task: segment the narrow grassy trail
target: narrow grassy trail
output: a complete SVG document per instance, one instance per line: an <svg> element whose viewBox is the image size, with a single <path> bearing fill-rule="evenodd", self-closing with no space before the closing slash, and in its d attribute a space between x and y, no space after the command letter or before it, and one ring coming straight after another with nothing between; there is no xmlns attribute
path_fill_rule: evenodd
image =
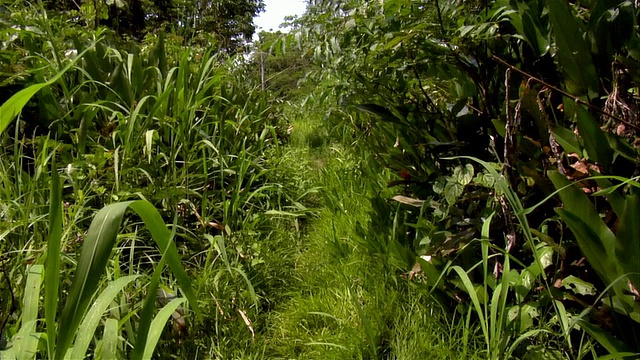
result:
<svg viewBox="0 0 640 360"><path fill-rule="evenodd" d="M320 189L315 201L317 206L315 217L304 227L299 249L295 255L292 282L282 300L268 315L268 330L264 337L265 357L288 359L404 359L459 358L459 342L463 329L459 326L464 322L452 320L430 301L428 294L422 293L403 278L394 265L394 260L384 253L385 232L375 231L378 226L393 226L393 224L372 224L371 198L384 188L384 174L372 175L367 162L367 155L356 148L318 136L322 131L318 124L305 119L293 124L292 140L289 151L306 172L307 186Z"/></svg>

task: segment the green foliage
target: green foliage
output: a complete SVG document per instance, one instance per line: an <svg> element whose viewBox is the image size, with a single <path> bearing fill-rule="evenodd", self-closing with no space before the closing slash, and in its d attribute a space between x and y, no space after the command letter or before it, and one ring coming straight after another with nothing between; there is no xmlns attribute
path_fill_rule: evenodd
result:
<svg viewBox="0 0 640 360"><path fill-rule="evenodd" d="M488 357L510 353L515 356L552 354L580 358L593 346L590 342L576 344L572 332L583 329L599 343L604 338L568 319L577 316L585 323L603 318L592 309L611 306L634 318L634 285L625 281L623 276L633 276L637 269L621 269L615 248L628 248L636 240L619 240L601 218L620 222L636 211L629 208L622 219L626 196L633 196L634 190L601 190L607 201L594 203L578 189L570 190L583 200L568 198L566 185L592 175L611 175L624 182L637 172L637 90L638 27L633 6L627 1L597 1L582 5L548 1L435 2L427 4L400 0L375 3L358 1L318 3L310 7L297 34L293 35L324 69L311 76L335 105L331 112L345 114L335 125L351 129L354 140L370 150L376 159L398 175L387 184L397 188L401 212L394 215L382 199L373 200L372 223L383 223L375 229L380 232L395 223L401 230L392 233L392 246L371 245L375 252L392 259L402 273L418 266L427 276L426 286L434 293L464 303L468 295L486 340ZM520 314L547 314L542 318L521 320L534 326L508 326L505 317ZM584 256L605 284L568 264ZM608 330L636 351L640 350L636 341L620 326ZM613 304L601 299L609 289L619 299L625 286L625 300ZM481 172L466 159L455 155L474 156L485 166ZM483 222L495 213L493 225L483 232ZM636 229L622 223L622 234L634 234ZM598 179L594 191L613 187ZM557 350L536 346L538 341L557 346ZM552 200L554 187L561 190L559 201ZM493 276L488 276L487 261L494 265ZM561 175L548 175L549 168L557 168ZM575 239L563 231L566 226L575 233ZM504 338L515 340L511 346L500 342ZM601 344L614 353L624 350ZM598 289L598 298L585 289ZM557 217L552 207L562 205ZM533 293L534 288L545 289L541 294ZM463 289L465 297L451 288ZM485 272L477 272L481 263Z"/></svg>
<svg viewBox="0 0 640 360"><path fill-rule="evenodd" d="M221 289L225 310L240 305L254 318L261 301L252 282L262 258L257 238L266 238L274 226L267 211L308 212L300 202L305 193L294 194L277 181L281 138L269 114L274 111L238 58L181 47L172 34L146 38L146 43L124 47L108 33L96 41L89 40L98 35L62 27L60 23L43 21L47 32L24 30L17 31L26 40L10 43L17 49L33 56L26 62L24 86L30 93L19 92L1 108L3 121L1 169L2 193L2 281L12 285L2 290L3 317L0 332L10 340L7 356L27 350L56 357L91 355L104 358L146 358L181 341L188 325L194 333L208 321L199 313L186 313L182 298L171 299L156 313L157 302L163 301L155 289L161 286L179 286L192 310L215 303L209 294L213 282ZM39 304L24 303L35 311L33 321L18 322L23 307L10 299L24 293L25 263L46 263L44 313L44 323L37 318ZM221 268L230 269L231 281L208 278L195 264L205 263L205 257L216 259L219 251L229 255L225 266L213 260L206 267L207 272L222 274ZM168 317L176 330L172 338L165 330ZM136 209L136 218L123 218L126 208ZM174 215L172 231L167 230L165 220ZM45 189L51 186L62 190L51 196ZM251 292L240 301L232 294ZM158 241L158 248L147 246L152 238ZM194 274L198 274L194 289L189 285ZM180 257L193 260L183 267ZM207 238L221 239L215 247ZM81 253L78 264L73 260L77 251ZM30 286L40 279L32 275ZM40 336L42 343L29 343ZM246 257L254 259L247 268ZM48 249L45 262L42 249ZM164 271L164 263L173 271Z"/></svg>
<svg viewBox="0 0 640 360"><path fill-rule="evenodd" d="M640 278L635 259L638 255L637 244L638 225L636 221L629 217L639 213L637 194L628 195L623 197L624 204L622 209L618 209L619 215L619 222L616 234L606 225L589 199L580 189L570 186L570 182L559 174L554 172L549 175L556 187L561 190L560 195L565 206L556 210L574 234L581 250L600 278L604 280L606 285L610 286L615 294L611 301L610 306L618 311L631 317L635 322L640 322L640 308L634 298L634 294L627 290L637 288ZM616 190L612 190L607 197L624 196ZM633 181L629 183L637 187L638 183Z"/></svg>
<svg viewBox="0 0 640 360"><path fill-rule="evenodd" d="M187 275L184 271L175 245L172 241L173 234L167 229L157 210L147 202L142 200L109 205L97 213L88 230L68 297L64 302L65 306L58 320L57 331L55 322L59 295L58 284L62 214L60 205L62 188L56 170L52 176L50 226L45 281L45 320L47 331L47 337L35 331L38 320L39 296L44 266L35 264L29 268L23 303L24 312L21 326L9 345L11 349L3 352L3 356L10 358L32 358L38 353L39 339L45 339L45 347L49 357L63 359L73 343L72 358L84 357L101 316L120 291L138 276L121 277L110 284L94 302L90 311L89 306L96 294L100 280L110 257L123 216L127 208L131 207L143 220L163 253L163 258L170 266L185 294L190 300L197 312L197 303ZM145 336L144 315L138 330L136 347L143 346L149 358L157 341L157 333L147 341ZM168 310L163 309L158 316L162 316L161 322L155 321L151 326L156 330L162 328L167 316L163 314Z"/></svg>
<svg viewBox="0 0 640 360"><path fill-rule="evenodd" d="M11 341L6 357L93 357L328 358L630 358L640 353L638 310L638 108L640 41L635 4L622 0L577 2L531 1L310 1L306 15L293 21L293 34L263 33L251 56L231 56L254 30L251 17L262 9L262 1L197 3L97 2L48 4L50 10L10 3L1 15L0 52L0 265L2 317L0 334ZM44 278L44 302L38 298ZM123 216L129 206L137 215Z"/></svg>
<svg viewBox="0 0 640 360"><path fill-rule="evenodd" d="M279 32L271 33L262 31L259 40L253 45L256 49L253 55L252 63L255 71L255 77L260 77L263 85L269 92L273 100L292 101L298 101L314 92L311 84L304 82L306 74L316 69L309 56L305 54L288 38Z"/></svg>

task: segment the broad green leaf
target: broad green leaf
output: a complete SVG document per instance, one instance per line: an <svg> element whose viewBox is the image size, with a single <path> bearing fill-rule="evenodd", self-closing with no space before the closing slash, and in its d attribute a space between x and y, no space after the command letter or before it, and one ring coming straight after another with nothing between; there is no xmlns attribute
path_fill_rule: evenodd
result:
<svg viewBox="0 0 640 360"><path fill-rule="evenodd" d="M527 40L538 56L542 56L548 52L550 43L548 35L549 34L543 35L543 30L540 29L540 25L538 21L531 16L531 11L526 11L522 13L522 23L524 35Z"/></svg>
<svg viewBox="0 0 640 360"><path fill-rule="evenodd" d="M584 330L603 346L605 349L611 353L616 353L629 352L630 350L625 344L605 331L600 327L591 324L583 319L578 319L577 325Z"/></svg>
<svg viewBox="0 0 640 360"><path fill-rule="evenodd" d="M528 269L523 269L515 285L516 299L517 302L520 303L524 300L529 293L534 283L535 279L535 275ZM532 265L538 267L536 263Z"/></svg>
<svg viewBox="0 0 640 360"><path fill-rule="evenodd" d="M604 177L594 177L595 180L598 186L601 190L593 194L594 196L599 195L605 195L611 206L614 211L618 217L621 217L624 211L625 202L625 198L618 189L619 187L624 186L624 182L616 185L613 185L609 179Z"/></svg>
<svg viewBox="0 0 640 360"><path fill-rule="evenodd" d="M167 320L172 314L186 299L181 298L174 299L164 306L156 316L151 324L147 338L143 359L151 359L156 346L162 332L166 326Z"/></svg>
<svg viewBox="0 0 640 360"><path fill-rule="evenodd" d="M188 277L182 266L176 247L171 238L171 233L167 228L158 211L149 202L142 200L132 201L112 204L105 207L98 212L91 224L84 242L78 262L77 269L66 304L60 319L56 358L61 359L69 348L75 332L86 312L97 287L113 248L124 213L130 207L141 217L161 251L166 257L166 261L174 274L178 283L193 308L198 311L198 305Z"/></svg>
<svg viewBox="0 0 640 360"><path fill-rule="evenodd" d="M605 136L609 142L609 146L615 151L615 153L630 161L635 162L640 155L637 150L632 147L626 140L615 134L610 132L605 132Z"/></svg>
<svg viewBox="0 0 640 360"><path fill-rule="evenodd" d="M596 121L583 106L576 106L576 115L575 115L581 138L584 140L585 148L590 159L599 163L603 168L607 170L610 168L613 158L613 151L610 146L607 138Z"/></svg>
<svg viewBox="0 0 640 360"><path fill-rule="evenodd" d="M14 95L1 106L0 107L0 132L1 134L4 130L22 110L29 100L38 92L43 88L54 83L50 81L45 83L37 84L32 85L20 91Z"/></svg>
<svg viewBox="0 0 640 360"><path fill-rule="evenodd" d="M474 170L473 165L470 164L466 164L464 168L461 168L461 170L459 174L458 180L462 185L466 185L470 183L473 178L474 174Z"/></svg>
<svg viewBox="0 0 640 360"><path fill-rule="evenodd" d="M565 188L559 192L564 207L556 210L571 229L575 236L579 246L583 253L594 268L603 279L612 280L616 278L615 264L616 262L614 252L616 244L616 240L615 236L600 217L594 206L584 193L580 189L575 186L564 187L570 184L570 181L556 171L549 172L549 177L557 189Z"/></svg>
<svg viewBox="0 0 640 360"><path fill-rule="evenodd" d="M22 318L21 322L23 324L38 320L38 314L40 294L40 290L44 268L42 265L31 265L28 270L26 284L23 296Z"/></svg>
<svg viewBox="0 0 640 360"><path fill-rule="evenodd" d="M82 247L75 276L60 320L56 356L57 360L62 358L71 344L74 335L87 309L97 287L113 248L123 215L130 203L124 202L109 205L100 210L93 219Z"/></svg>
<svg viewBox="0 0 640 360"><path fill-rule="evenodd" d="M588 33L594 58L602 62L609 61L615 52L620 50L633 36L635 23L634 19L636 10L633 2L620 0L595 0L591 10L588 26Z"/></svg>
<svg viewBox="0 0 640 360"><path fill-rule="evenodd" d="M566 289L573 291L575 294L584 295L596 295L596 290L594 285L572 275L562 279L562 286Z"/></svg>
<svg viewBox="0 0 640 360"><path fill-rule="evenodd" d="M550 129L556 140L562 147L567 154L575 153L582 157L583 157L582 150L580 145L576 138L576 134L572 131L561 126L555 125Z"/></svg>
<svg viewBox="0 0 640 360"><path fill-rule="evenodd" d="M602 239L599 236L598 228L600 227L598 223L594 224L586 221L578 215L563 208L557 208L556 211L572 231L581 250L598 275L609 284L615 279L618 272L615 265L616 259L608 253ZM613 237L606 241L616 240Z"/></svg>
<svg viewBox="0 0 640 360"><path fill-rule="evenodd" d="M452 205L455 204L458 199L464 191L464 185L463 185L456 181L450 181L445 184L444 192L445 198L448 203Z"/></svg>
<svg viewBox="0 0 640 360"><path fill-rule="evenodd" d="M517 334L523 333L529 329L533 324L533 320L539 316L538 308L529 304L523 304L510 307L507 316L509 325L515 329L510 331L513 331Z"/></svg>
<svg viewBox="0 0 640 360"><path fill-rule="evenodd" d="M494 126L495 129L500 136L505 137L506 135L506 122L502 120L498 119L493 119L492 122Z"/></svg>
<svg viewBox="0 0 640 360"><path fill-rule="evenodd" d="M77 61L81 58L88 49L85 49L51 79L45 83L35 84L21 90L6 101L0 108L0 135L22 110L29 100L40 90L57 82L62 76L67 71L74 66Z"/></svg>
<svg viewBox="0 0 640 360"><path fill-rule="evenodd" d="M126 75L125 64L123 63L118 63L114 69L111 75L109 82L110 87L119 98L119 102L123 105L128 109L133 105L133 92L131 86L131 84L128 80Z"/></svg>
<svg viewBox="0 0 640 360"><path fill-rule="evenodd" d="M73 347L70 351L70 359L76 359L85 358L86 353L95 333L103 314L114 300L119 292L126 286L140 276L138 275L132 275L117 279L109 283L107 287L96 299L87 313L79 328Z"/></svg>
<svg viewBox="0 0 640 360"><path fill-rule="evenodd" d="M639 263L640 257L640 200L638 195L627 195L623 213L619 220L618 230L616 234L617 240L615 251L618 260L622 268L623 273L635 273L628 276L636 288L640 290L640 267Z"/></svg>
<svg viewBox="0 0 640 360"><path fill-rule="evenodd" d="M574 94L579 95L588 95L590 90L595 93L598 89L598 77L589 51L589 47L583 37L584 32L575 16L572 13L569 3L565 1L551 0L547 0L550 21L552 25L557 48L557 55L560 66L568 75L566 82L569 91Z"/></svg>
<svg viewBox="0 0 640 360"><path fill-rule="evenodd" d="M28 359L35 359L37 353L38 345L42 333L36 333L37 320L31 320L27 322L23 322L21 327L13 338L12 351L15 358L19 360Z"/></svg>
<svg viewBox="0 0 640 360"><path fill-rule="evenodd" d="M45 309L45 320L47 336L48 351L52 357L55 352L56 326L56 318L59 294L59 283L60 251L62 235L62 188L56 165L55 155L51 164L51 180L49 218L49 230L47 244L44 305Z"/></svg>
<svg viewBox="0 0 640 360"><path fill-rule="evenodd" d="M118 321L112 318L108 318L105 322L102 342L100 355L101 359L107 360L112 359L117 359L118 341Z"/></svg>

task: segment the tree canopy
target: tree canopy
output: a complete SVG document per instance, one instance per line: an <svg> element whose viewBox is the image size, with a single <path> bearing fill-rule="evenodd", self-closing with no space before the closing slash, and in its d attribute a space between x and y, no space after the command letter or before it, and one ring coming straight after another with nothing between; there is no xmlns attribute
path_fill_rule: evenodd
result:
<svg viewBox="0 0 640 360"><path fill-rule="evenodd" d="M49 9L73 14L79 18L81 22L107 26L119 34L132 36L139 39L143 38L147 33L163 29L179 34L188 40L202 33L211 34L223 49L235 49L240 43L250 41L256 29L253 20L264 8L264 0L118 0L97 0L73 1L63 0L45 2Z"/></svg>

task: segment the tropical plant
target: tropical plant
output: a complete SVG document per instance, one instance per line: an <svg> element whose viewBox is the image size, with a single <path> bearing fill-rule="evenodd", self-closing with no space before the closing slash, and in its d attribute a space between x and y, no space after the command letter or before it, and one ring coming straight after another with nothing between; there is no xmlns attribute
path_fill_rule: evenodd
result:
<svg viewBox="0 0 640 360"><path fill-rule="evenodd" d="M603 304L592 289L613 290L619 311L634 317L634 265L617 262L621 250L634 245L632 225L623 224L619 241L601 219L622 219L626 195L631 197L627 206L634 206L634 191L598 179L598 186L616 212L601 203L594 207L580 190L566 188L567 182L593 175L619 176L615 179L627 184L637 169L637 121L633 111L637 106L637 47L638 43L637 9L628 1L597 1L586 4L541 1L439 2L424 4L401 0L378 3L325 1L312 5L295 37L325 68L314 77L334 100L334 113L345 113L357 141L370 148L380 161L399 176L388 185L401 187L395 205L374 199L372 223L380 223L379 232L393 219L405 224L392 234L394 246L371 245L373 249L394 259L402 272L424 271L435 290L464 303L456 287L471 297L487 341L489 356L505 353L507 348L497 339L522 336L508 352L518 353L535 347L541 336L567 343L571 351L563 356L580 357L592 346L587 342L575 347L571 330L579 323L561 320L576 317L584 330L614 355L638 349L638 344L619 327L608 334L625 339L629 347L615 347L589 321L603 321ZM492 336L508 328L504 315L514 306L523 307L522 296L514 303L506 294L526 278L532 288L546 289L540 294L529 293L536 312L554 314L544 321L561 325L559 331L546 329L541 321L532 332ZM487 254L473 239L482 233L483 221L495 212L491 233L505 236L505 246L491 245ZM584 255L605 283L601 284L570 263ZM447 159L456 155L471 155L490 165L476 177L473 165L463 158ZM488 262L487 257L494 263L493 280L487 281L487 269L479 273L477 266ZM576 222L586 210L591 219L592 231ZM492 293L475 294L476 282L495 289ZM563 232L565 224L576 233L576 243ZM556 185L562 202L550 201ZM598 234L607 234L609 240L595 240ZM539 354L555 351L538 346ZM557 166L562 176L547 172ZM491 304L491 317L481 304ZM452 267L458 278L447 275ZM562 205L556 216L552 207ZM388 210L398 206L402 214ZM538 268L531 277L531 265ZM541 265L540 258L552 260Z"/></svg>
<svg viewBox="0 0 640 360"><path fill-rule="evenodd" d="M20 324L9 344L9 349L2 352L2 356L8 358L32 358L42 351L52 358L61 359L66 357L77 358L84 357L104 313L120 292L140 276L135 275L120 277L108 282L106 288L96 297L99 284L116 242L117 233L125 211L130 207L142 218L158 245L163 256L151 279L135 333L129 333L130 341L134 346L131 354L132 358L150 358L167 319L185 299L175 299L165 306L154 320L156 293L165 262L170 267L184 293L197 312L198 306L190 281L183 268L173 240L176 231L169 231L158 212L149 202L142 200L111 204L97 213L84 240L75 275L67 298L61 301L59 285L60 279L60 262L63 233L62 224L62 186L54 163L51 181L48 242L45 265L37 264L29 266L23 300L23 311ZM94 350L104 358L114 358L118 350L124 351L118 340L123 318L108 317L105 321L102 345ZM40 288L44 272L44 317L45 333L38 333ZM58 303L64 303L64 311L57 317ZM139 309L135 309L124 317L132 316Z"/></svg>

